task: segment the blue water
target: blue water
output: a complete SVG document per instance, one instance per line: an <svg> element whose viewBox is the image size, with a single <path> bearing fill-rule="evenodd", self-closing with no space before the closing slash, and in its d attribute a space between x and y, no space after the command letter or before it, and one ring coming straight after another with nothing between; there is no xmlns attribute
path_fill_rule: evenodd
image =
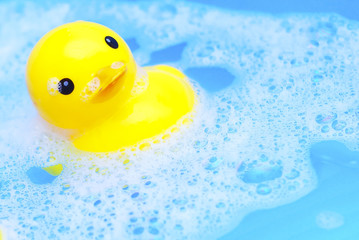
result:
<svg viewBox="0 0 359 240"><path fill-rule="evenodd" d="M0 119L0 230L6 232L9 239L37 239L41 238L70 239L75 235L80 238L113 239L119 238L144 239L204 239L217 238L223 240L244 239L359 239L359 166L358 87L357 81L359 32L359 3L352 1L258 1L196 1L205 5L169 1L163 4L155 1L152 9L143 1L132 1L130 5L106 2L102 4L92 2L87 5L80 1L66 4L6 2L1 3L0 14L10 20L0 27L1 56L0 91ZM65 140L55 136L41 125L27 95L24 80L25 63L32 47L41 36L55 26L78 19L96 21L114 29L124 37L139 64L146 65L165 63L175 66L184 71L199 90L203 103L200 119L182 138L178 137L152 151L132 155L128 152L129 165L120 155L100 156L79 153ZM58 178L47 174L41 167L62 163L65 171ZM114 164L108 161L113 158L120 159ZM215 15L211 18L205 17L208 12ZM228 33L227 25L235 34ZM127 9L135 13L120 12Z"/></svg>
<svg viewBox="0 0 359 240"><path fill-rule="evenodd" d="M286 1L284 0L271 0L273 1L257 0L253 1L249 0L240 0L236 1L226 0L219 1L213 0L194 0L197 2L214 5L220 7L244 11L252 11L268 13L277 14L300 13L337 13L347 18L355 20L359 20L359 9L357 1L347 0L328 0L324 2L323 1L297 0Z"/></svg>
<svg viewBox="0 0 359 240"><path fill-rule="evenodd" d="M318 184L317 188L306 196L295 202L290 204L269 210L258 211L248 215L236 229L222 238L227 240L234 239L242 239L246 240L255 239L266 239L270 240L291 239L323 239L332 240L341 239L345 240L358 239L359 235L358 227L359 225L359 205L357 204L359 200L359 187L357 183L359 182L359 152L349 150L344 144L334 141L326 141L312 145L310 153L312 164L318 176ZM330 230L321 228L316 223L316 218L323 209L329 210L340 214L344 219L345 223L341 226Z"/></svg>

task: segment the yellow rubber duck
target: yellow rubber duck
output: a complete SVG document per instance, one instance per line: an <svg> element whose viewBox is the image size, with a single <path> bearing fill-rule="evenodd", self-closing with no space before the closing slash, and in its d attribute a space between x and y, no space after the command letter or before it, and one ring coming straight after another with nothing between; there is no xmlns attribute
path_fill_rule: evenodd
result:
<svg viewBox="0 0 359 240"><path fill-rule="evenodd" d="M32 51L27 64L26 80L30 95L41 116L50 123L58 127L70 130L69 136L71 140L78 149L93 152L106 152L113 151L136 144L152 137L162 134L172 126L179 124L192 112L196 99L195 93L186 76L173 67L162 65L140 68L136 63L129 48L121 37L109 28L96 23L82 21L78 21L60 26L54 29L41 38Z"/></svg>

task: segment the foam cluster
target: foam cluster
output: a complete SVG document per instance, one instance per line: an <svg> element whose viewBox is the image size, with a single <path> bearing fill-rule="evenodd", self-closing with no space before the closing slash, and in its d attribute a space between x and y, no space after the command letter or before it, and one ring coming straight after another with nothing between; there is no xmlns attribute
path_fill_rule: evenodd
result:
<svg viewBox="0 0 359 240"><path fill-rule="evenodd" d="M316 177L310 163L309 148L315 142L332 139L342 141L353 149L357 149L359 136L359 110L358 105L359 83L359 24L334 14L316 15L298 14L275 16L227 11L183 1L125 2L121 3L105 2L90 3L80 1L62 4L21 3L14 1L0 4L0 107L0 228L10 239L216 239L235 227L247 213L260 209L270 208L294 201L310 192L316 185ZM40 119L28 96L24 78L26 61L31 49L40 37L54 27L80 18L95 21L109 26L125 38L135 38L139 46L133 55L139 64L149 62L152 52L186 42L180 60L170 64L183 70L193 67L220 67L231 73L236 79L219 91L209 91L191 78L199 99L192 123L149 147L134 147L118 152L103 154L86 153L75 149L70 142ZM48 184L36 184L29 179L27 172L34 167L49 167L58 164L64 165L63 173ZM329 217L320 217L321 222ZM226 81L220 78L215 81Z"/></svg>

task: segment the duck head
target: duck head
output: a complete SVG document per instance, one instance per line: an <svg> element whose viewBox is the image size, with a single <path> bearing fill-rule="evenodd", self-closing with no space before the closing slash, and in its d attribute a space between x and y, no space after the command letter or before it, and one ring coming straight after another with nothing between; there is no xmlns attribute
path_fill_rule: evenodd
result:
<svg viewBox="0 0 359 240"><path fill-rule="evenodd" d="M32 51L27 64L26 79L29 92L32 100L42 117L48 122L61 128L79 130L90 128L108 118L121 108L130 97L136 75L136 65L131 52L123 39L111 29L96 23L80 21L63 25L54 29L41 38Z"/></svg>

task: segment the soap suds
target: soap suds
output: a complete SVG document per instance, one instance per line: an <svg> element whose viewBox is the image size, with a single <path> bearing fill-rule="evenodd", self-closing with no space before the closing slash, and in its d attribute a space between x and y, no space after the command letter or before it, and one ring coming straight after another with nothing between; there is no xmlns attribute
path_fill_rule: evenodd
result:
<svg viewBox="0 0 359 240"><path fill-rule="evenodd" d="M358 106L359 24L333 14L273 16L226 11L187 2L84 3L78 2L51 6L32 3L5 2L0 4L0 56L0 162L0 225L11 233L14 239L215 239L235 227L246 214L257 209L270 208L294 201L311 191L316 185L316 177L310 164L309 149L313 143L323 140L340 140L355 150L358 145ZM203 90L192 80L199 95L199 103L192 123L146 150L135 148L108 154L95 154L78 151L66 140L41 121L28 96L24 78L26 61L31 49L43 34L61 24L76 20L80 17L108 25L125 38L136 38L139 47L133 54L139 65L149 62L151 52L187 41L181 60L171 65L183 70L191 67L214 66L225 68L235 76L234 82L219 92L210 93ZM40 185L32 184L25 172L32 167L49 167L60 163L64 165L63 173L50 184ZM320 223L329 217L319 217Z"/></svg>

